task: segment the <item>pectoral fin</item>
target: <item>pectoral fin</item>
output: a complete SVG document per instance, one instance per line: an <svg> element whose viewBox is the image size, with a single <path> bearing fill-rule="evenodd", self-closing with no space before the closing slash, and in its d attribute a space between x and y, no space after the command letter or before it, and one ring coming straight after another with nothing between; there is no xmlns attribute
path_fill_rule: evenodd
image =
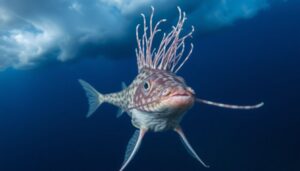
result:
<svg viewBox="0 0 300 171"><path fill-rule="evenodd" d="M116 118L120 118L125 112L126 111L121 108L119 108L117 112Z"/></svg>
<svg viewBox="0 0 300 171"><path fill-rule="evenodd" d="M204 167L209 168L210 166L205 164L197 154L192 147L185 136L184 132L182 131L181 127L177 127L176 129L175 127L175 130L179 135L182 141L182 142L186 149L189 153L189 154L200 162Z"/></svg>
<svg viewBox="0 0 300 171"><path fill-rule="evenodd" d="M120 170L121 171L123 171L130 162L134 157L138 150L141 144L142 140L144 136L147 131L144 129L140 129L142 130L136 130L129 141L127 146L125 155L124 160L124 161Z"/></svg>

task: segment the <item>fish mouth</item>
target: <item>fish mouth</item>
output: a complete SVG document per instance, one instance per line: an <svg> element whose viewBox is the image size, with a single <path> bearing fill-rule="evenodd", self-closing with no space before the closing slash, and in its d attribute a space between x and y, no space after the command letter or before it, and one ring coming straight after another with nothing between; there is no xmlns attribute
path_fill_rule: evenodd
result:
<svg viewBox="0 0 300 171"><path fill-rule="evenodd" d="M170 96L171 97L182 97L193 96L189 93L175 93Z"/></svg>
<svg viewBox="0 0 300 171"><path fill-rule="evenodd" d="M169 96L171 97L192 97L193 95L193 94L187 91L183 91L185 92L174 92L174 93Z"/></svg>
<svg viewBox="0 0 300 171"><path fill-rule="evenodd" d="M181 103L185 104L188 103L194 99L193 96L186 94L176 94L178 95L173 95L168 98L170 102L171 101L174 101L181 104Z"/></svg>
<svg viewBox="0 0 300 171"><path fill-rule="evenodd" d="M179 107L189 106L194 103L194 98L193 94L190 93L190 92L184 91L186 92L175 92L168 97L167 100L169 104Z"/></svg>

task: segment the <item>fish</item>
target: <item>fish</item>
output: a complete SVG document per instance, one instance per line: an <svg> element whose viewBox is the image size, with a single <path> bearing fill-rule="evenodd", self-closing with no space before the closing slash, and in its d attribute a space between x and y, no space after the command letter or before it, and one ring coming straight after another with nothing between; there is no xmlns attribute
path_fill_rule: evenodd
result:
<svg viewBox="0 0 300 171"><path fill-rule="evenodd" d="M118 107L119 109L117 117L122 116L126 112L131 119L131 123L136 129L129 141L126 150L123 163L119 171L123 171L133 159L140 147L145 134L150 131L155 132L159 132L171 130L175 131L179 136L188 153L205 167L208 168L211 167L205 163L194 150L186 137L180 124L184 116L187 112L197 102L224 108L237 109L254 109L259 108L265 104L263 102L253 105L249 105L243 106L220 103L198 98L195 92L186 82L183 77L176 74L182 67L192 54L193 48L192 42L186 52L186 39L191 38L194 31L193 25L187 34L181 34L184 24L187 19L186 14L178 6L179 17L176 25L172 27L171 32L161 34L157 48L153 48L157 36L162 30L158 27L168 20L160 19L155 25L153 24L154 8L151 6L152 10L148 23L145 15L141 13L143 20L143 24L142 35L139 35L140 31L140 25L136 25L136 34L137 48L135 49L137 61L138 74L129 86L122 84L122 90L118 92L105 94L100 93L88 83L80 78L79 81L86 93L89 104L88 112L86 116L89 117L96 111L101 104L108 103Z"/></svg>

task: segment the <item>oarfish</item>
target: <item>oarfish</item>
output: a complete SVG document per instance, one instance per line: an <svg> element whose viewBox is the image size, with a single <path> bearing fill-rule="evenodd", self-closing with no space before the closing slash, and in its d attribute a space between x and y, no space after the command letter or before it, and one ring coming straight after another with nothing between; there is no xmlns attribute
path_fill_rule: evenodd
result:
<svg viewBox="0 0 300 171"><path fill-rule="evenodd" d="M231 105L219 103L197 98L194 90L186 83L184 79L176 74L190 57L193 50L193 44L190 44L189 51L185 51L186 47L186 39L191 37L194 30L193 26L190 32L181 35L186 18L186 14L179 9L179 16L177 24L173 27L169 33L161 34L160 42L155 49L153 43L156 35L162 30L159 27L161 23L166 22L165 19L159 20L154 26L153 23L154 8L152 6L152 11L148 24L144 14L142 14L143 20L143 24L142 35L139 35L139 24L136 28L136 34L137 44L136 53L138 70L138 74L129 86L123 86L123 90L119 92L107 94L100 93L89 84L81 79L79 81L86 93L89 103L89 109L86 117L89 117L93 114L102 103L106 102L116 106L121 109L117 116L121 116L125 111L131 118L131 122L133 126L137 128L128 143L123 163L121 167L120 171L124 170L125 168L133 158L137 152L144 136L147 131L161 132L162 131L173 130L177 132L188 152L205 167L210 167L202 161L188 141L180 125L181 120L187 111L193 106L195 102L199 102L220 107L235 109L252 109L261 107L264 103L260 103L256 105L246 106Z"/></svg>

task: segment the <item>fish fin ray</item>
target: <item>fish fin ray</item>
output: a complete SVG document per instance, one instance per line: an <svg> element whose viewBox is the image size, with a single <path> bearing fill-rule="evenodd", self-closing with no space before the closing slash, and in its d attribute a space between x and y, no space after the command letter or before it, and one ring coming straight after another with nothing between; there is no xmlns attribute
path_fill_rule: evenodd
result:
<svg viewBox="0 0 300 171"><path fill-rule="evenodd" d="M116 117L119 118L125 113L125 112L126 111L121 108L119 108L117 112L117 113Z"/></svg>
<svg viewBox="0 0 300 171"><path fill-rule="evenodd" d="M204 167L209 168L210 166L204 163L202 160L195 151L190 144L187 139L184 133L180 127L177 127L175 130L179 135L182 142L184 146L190 155L200 162Z"/></svg>
<svg viewBox="0 0 300 171"><path fill-rule="evenodd" d="M227 104L211 101L203 99L197 98L196 97L196 101L200 103L203 103L208 105L215 106L223 108L234 109L247 110L256 109L262 107L264 104L264 102L261 102L257 104L253 105L239 105Z"/></svg>
<svg viewBox="0 0 300 171"><path fill-rule="evenodd" d="M124 161L120 170L121 171L123 171L134 157L139 149L140 146L143 138L146 132L145 128L140 130L136 130L129 141L127 146L125 155L124 160Z"/></svg>

